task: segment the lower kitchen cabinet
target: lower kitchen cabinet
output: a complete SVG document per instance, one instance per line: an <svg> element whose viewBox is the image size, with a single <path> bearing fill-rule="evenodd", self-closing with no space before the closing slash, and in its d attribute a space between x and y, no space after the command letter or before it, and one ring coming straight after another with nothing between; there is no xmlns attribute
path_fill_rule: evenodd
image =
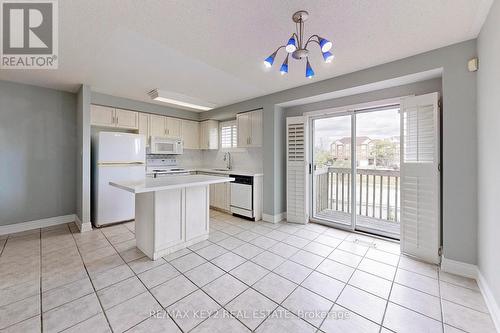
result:
<svg viewBox="0 0 500 333"><path fill-rule="evenodd" d="M230 183L221 183L217 184L210 185L210 206L223 211L230 212L231 191L230 187Z"/></svg>

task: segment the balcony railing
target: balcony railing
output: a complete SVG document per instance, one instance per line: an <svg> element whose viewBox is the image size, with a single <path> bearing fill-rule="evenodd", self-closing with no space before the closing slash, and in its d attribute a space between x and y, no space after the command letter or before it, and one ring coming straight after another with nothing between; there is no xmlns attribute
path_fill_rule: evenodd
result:
<svg viewBox="0 0 500 333"><path fill-rule="evenodd" d="M390 229L396 230L394 224L399 224L400 216L400 193L399 189L400 181L400 174L399 170L382 169L357 169L356 176L356 184L355 213L359 216L363 224L370 224L370 220L375 225L384 227L387 223L391 223ZM352 177L350 168L346 168L324 167L325 168L318 168L315 172L316 205L315 209L317 214L323 214L328 213L339 216L338 212L351 213L352 207L351 183Z"/></svg>

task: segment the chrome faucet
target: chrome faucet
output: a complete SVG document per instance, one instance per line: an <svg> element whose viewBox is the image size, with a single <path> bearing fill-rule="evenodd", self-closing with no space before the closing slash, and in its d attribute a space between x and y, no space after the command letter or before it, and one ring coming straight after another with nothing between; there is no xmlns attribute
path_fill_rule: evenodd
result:
<svg viewBox="0 0 500 333"><path fill-rule="evenodd" d="M226 168L229 170L233 169L232 168L232 161L230 152L225 152L224 155L224 160L226 163Z"/></svg>

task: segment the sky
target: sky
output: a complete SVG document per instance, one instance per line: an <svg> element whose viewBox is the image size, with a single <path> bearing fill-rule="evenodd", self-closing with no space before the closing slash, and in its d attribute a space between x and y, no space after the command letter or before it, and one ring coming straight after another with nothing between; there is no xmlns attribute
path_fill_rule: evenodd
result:
<svg viewBox="0 0 500 333"><path fill-rule="evenodd" d="M356 114L356 118L357 136L367 136L372 139L382 139L400 135L400 120L399 109L392 109L390 110L378 111ZM327 149L332 142L338 139L351 136L351 120L350 116L333 117L314 120L315 134L315 146Z"/></svg>

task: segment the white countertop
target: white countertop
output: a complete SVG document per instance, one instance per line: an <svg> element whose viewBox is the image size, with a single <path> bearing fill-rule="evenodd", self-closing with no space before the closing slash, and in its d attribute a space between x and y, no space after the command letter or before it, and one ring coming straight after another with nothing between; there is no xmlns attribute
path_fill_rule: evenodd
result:
<svg viewBox="0 0 500 333"><path fill-rule="evenodd" d="M229 182L234 180L234 178L205 175L173 175L172 177L166 176L159 178L144 178L143 180L132 182L109 182L110 185L132 193L142 193L190 187L201 186L219 183Z"/></svg>
<svg viewBox="0 0 500 333"><path fill-rule="evenodd" d="M212 173L216 174L235 175L258 177L263 176L263 173L251 171L235 169L227 170L217 170L213 168L196 168L195 171L202 172Z"/></svg>
<svg viewBox="0 0 500 333"><path fill-rule="evenodd" d="M170 171L166 174L170 174L174 175L179 173L192 172L201 172L214 174L229 175L238 175L256 177L262 177L264 173L245 170L231 169L233 170L218 170L214 168L186 168L182 170ZM152 175L154 173L150 172L146 174L149 175L147 176Z"/></svg>

